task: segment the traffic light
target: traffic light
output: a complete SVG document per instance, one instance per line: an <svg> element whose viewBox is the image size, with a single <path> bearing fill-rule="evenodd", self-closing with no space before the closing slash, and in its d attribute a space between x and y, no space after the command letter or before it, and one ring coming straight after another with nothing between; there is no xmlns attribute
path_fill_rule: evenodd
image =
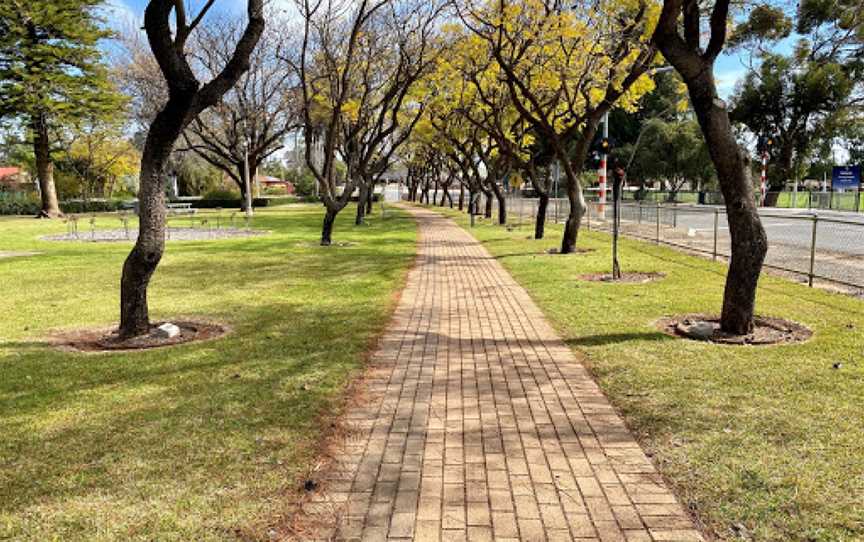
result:
<svg viewBox="0 0 864 542"><path fill-rule="evenodd" d="M757 151L761 154L770 154L770 153L776 142L775 136L768 134L770 135L761 135L757 141Z"/></svg>
<svg viewBox="0 0 864 542"><path fill-rule="evenodd" d="M602 153L607 154L609 154L612 149L611 140L607 137L601 138L600 145Z"/></svg>
<svg viewBox="0 0 864 542"><path fill-rule="evenodd" d="M608 137L604 137L598 134L592 143L590 150L595 153L602 154L609 154L612 150L614 146L614 143L612 139Z"/></svg>

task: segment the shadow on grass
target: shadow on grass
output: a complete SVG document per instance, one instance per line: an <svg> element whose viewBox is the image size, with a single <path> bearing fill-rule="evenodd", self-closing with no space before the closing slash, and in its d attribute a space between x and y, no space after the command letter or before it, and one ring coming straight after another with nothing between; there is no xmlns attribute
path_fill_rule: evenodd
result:
<svg viewBox="0 0 864 542"><path fill-rule="evenodd" d="M354 246L304 249L295 244L316 240L321 212L317 209L284 217L264 217L256 227L275 230L272 236L242 240L189 243L172 250L159 269L153 295L154 320L177 315L212 318L232 325L233 333L213 341L131 353L84 354L58 351L33 338L0 340L0 513L10 521L0 527L0 538L43 539L43 531L67 540L82 539L100 527L113 539L130 539L130 532L147 533L148 538L212 539L213 530L262 517L268 496L279 493L296 479L351 373L361 366L366 350L385 324L393 292L414 256L414 237L406 234L408 221L395 214L360 232L341 222L335 238L358 243ZM115 301L102 291L114 287L114 276L104 277L105 257L115 258L117 249L70 246L54 257L80 257L81 280L70 284L71 295L98 289L95 304ZM61 327L80 326L78 307L72 302L60 305L67 317ZM102 322L106 311L95 311L91 321ZM31 516L27 510L45 509L44 516ZM11 303L24 303L28 298L22 295ZM112 511L103 514L106 501Z"/></svg>
<svg viewBox="0 0 864 542"><path fill-rule="evenodd" d="M564 340L568 346L601 346L613 344L627 343L633 341L650 341L663 342L673 340L673 338L659 332L636 332L632 333L619 333L591 335Z"/></svg>
<svg viewBox="0 0 864 542"><path fill-rule="evenodd" d="M380 304L360 312L347 301L319 308L300 303L272 303L250 311L248 307L226 308L241 315L236 333L215 341L136 353L89 355L60 352L30 341L0 343L15 354L0 356L0 364L11 369L0 384L0 412L6 413L0 426L8 447L0 455L5 473L0 479L3 509L15 515L41 502L72 500L122 489L118 498L159 485L192 494L209 493L202 486L238 484L246 477L263 470L277 470L290 479L291 470L303 466L291 462L290 453L311 436L334 395L341 390L346 375L358 367L367 343L379 333L385 310ZM285 459L286 467L265 460L272 455ZM127 472L121 484L114 469ZM152 496L161 500L161 491Z"/></svg>

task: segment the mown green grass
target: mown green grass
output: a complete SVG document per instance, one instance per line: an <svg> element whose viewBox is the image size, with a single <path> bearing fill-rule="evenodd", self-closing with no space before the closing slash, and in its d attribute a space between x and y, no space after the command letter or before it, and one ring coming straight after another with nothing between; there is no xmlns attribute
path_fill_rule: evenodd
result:
<svg viewBox="0 0 864 542"><path fill-rule="evenodd" d="M41 342L50 330L110 325L118 320L118 277L130 244L39 242L39 235L66 231L62 223L20 218L0 218L0 251L37 250L41 255L0 260L0 540L217 540L266 537L270 526L284 513L300 476L308 466L329 415L336 411L346 384L361 366L366 353L386 322L415 252L415 223L403 213L389 212L386 220L376 213L367 227L353 227L349 209L337 223L333 240L352 242L352 246L316 247L322 215L320 207L299 206L258 213L254 227L273 231L270 235L242 240L171 243L149 290L154 320L182 317L215 319L233 326L233 334L215 341L146 352L99 355L59 352ZM118 218L105 215L98 218L97 227L119 228ZM85 237L90 225L83 219L78 226Z"/></svg>
<svg viewBox="0 0 864 542"><path fill-rule="evenodd" d="M582 233L578 245L596 252L568 256L540 254L560 243L560 227L549 227L546 241L528 239L533 231L527 223L513 231L486 223L470 230L531 294L573 349L586 355L586 362L602 387L687 504L710 531L725 539L771 541L864 541L864 304L859 300L806 287L775 277L762 278L758 295L758 313L805 322L816 334L807 344L766 347L719 346L671 338L657 331L653 323L662 316L698 312L719 313L726 266L646 243L623 240L620 253L623 271L656 271L668 274L664 280L646 285L591 283L578 279L582 273L611 272L610 236L594 232ZM449 213L466 226L466 217Z"/></svg>

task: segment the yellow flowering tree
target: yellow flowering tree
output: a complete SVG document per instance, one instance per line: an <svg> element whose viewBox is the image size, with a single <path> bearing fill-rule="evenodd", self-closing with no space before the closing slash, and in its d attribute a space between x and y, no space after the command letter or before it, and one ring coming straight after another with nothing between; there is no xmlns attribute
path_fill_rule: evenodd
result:
<svg viewBox="0 0 864 542"><path fill-rule="evenodd" d="M419 0L369 0L315 3L304 0L300 4L305 30L298 66L301 81L308 166L316 177L326 211L321 240L322 245L330 245L335 216L346 206L355 190L359 190L356 223L361 224L370 205L374 185L389 166L396 150L403 144L422 115L423 106L415 94L416 83L426 72L434 57L433 37L436 31L435 23L440 9L438 3ZM348 166L345 184L339 188L335 174L336 159L340 159Z"/></svg>
<svg viewBox="0 0 864 542"><path fill-rule="evenodd" d="M654 88L649 69L659 60L651 39L659 12L659 5L650 0L611 0L566 2L566 7L554 0L489 0L478 2L468 2L460 7L460 15L466 27L485 44L485 56L495 59L497 75L507 89L513 106L528 125L538 144L558 160L565 178L570 208L561 247L562 254L574 251L581 220L586 208L578 177L584 166L590 144L604 115L614 107L635 108L640 97Z"/></svg>

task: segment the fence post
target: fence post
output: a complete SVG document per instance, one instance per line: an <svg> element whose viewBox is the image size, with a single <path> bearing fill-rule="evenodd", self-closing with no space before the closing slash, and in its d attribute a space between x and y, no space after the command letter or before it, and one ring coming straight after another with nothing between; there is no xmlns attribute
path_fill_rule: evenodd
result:
<svg viewBox="0 0 864 542"><path fill-rule="evenodd" d="M718 241L719 219L719 209L715 207L714 210L714 218L713 241L713 252L712 257L713 261L716 261L718 256Z"/></svg>
<svg viewBox="0 0 864 542"><path fill-rule="evenodd" d="M660 240L661 218L661 204L658 202L656 205L656 244L660 245Z"/></svg>
<svg viewBox="0 0 864 542"><path fill-rule="evenodd" d="M808 284L811 288L813 287L815 266L815 253L817 238L817 233L818 215L814 214L813 216L812 231L809 272L808 277Z"/></svg>
<svg viewBox="0 0 864 542"><path fill-rule="evenodd" d="M591 207L590 202L586 204L586 208L587 226L588 231L591 231Z"/></svg>

